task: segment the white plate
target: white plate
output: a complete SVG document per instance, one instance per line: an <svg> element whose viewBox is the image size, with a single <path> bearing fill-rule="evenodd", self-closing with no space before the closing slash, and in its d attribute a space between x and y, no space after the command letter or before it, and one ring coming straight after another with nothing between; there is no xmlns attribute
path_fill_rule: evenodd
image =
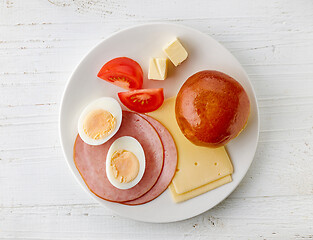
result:
<svg viewBox="0 0 313 240"><path fill-rule="evenodd" d="M80 184L92 197L105 206L113 210L120 215L140 221L151 222L170 222L182 220L198 215L212 208L226 198L238 185L246 173L253 159L257 145L259 130L258 108L254 91L246 73L234 56L220 44L209 36L198 31L184 26L163 23L141 25L127 29L114 34L99 44L85 57L75 70L67 84L61 105L60 118L60 128L61 142L68 165ZM155 88L164 87L165 98L176 95L180 87L189 76L201 70L212 69L222 71L238 80L245 88L251 100L251 112L248 124L243 132L226 147L232 160L234 168L233 181L223 186L182 203L175 204L172 200L168 189L156 199L146 204L138 206L126 206L102 200L91 193L86 186L75 166L73 159L73 146L77 131L77 123L80 113L87 104L99 97L109 96L118 100L117 93L124 90L97 78L97 74L102 65L113 58L122 56L130 57L140 64L144 73L144 88ZM147 79L149 58L163 56L162 48L175 37L179 37L189 54L187 60L177 68L171 67L168 78L164 81L152 81Z"/></svg>

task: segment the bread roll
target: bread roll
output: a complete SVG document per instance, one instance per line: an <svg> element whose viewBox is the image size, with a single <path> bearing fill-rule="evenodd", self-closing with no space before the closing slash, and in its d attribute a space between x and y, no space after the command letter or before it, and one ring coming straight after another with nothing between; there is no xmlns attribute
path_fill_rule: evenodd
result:
<svg viewBox="0 0 313 240"><path fill-rule="evenodd" d="M214 148L226 145L229 141L237 136L243 129L247 122L250 111L250 102L247 94L242 86L233 78L221 72L208 70L199 72L188 78L181 88L176 99L175 111L177 123L185 137L195 144Z"/></svg>

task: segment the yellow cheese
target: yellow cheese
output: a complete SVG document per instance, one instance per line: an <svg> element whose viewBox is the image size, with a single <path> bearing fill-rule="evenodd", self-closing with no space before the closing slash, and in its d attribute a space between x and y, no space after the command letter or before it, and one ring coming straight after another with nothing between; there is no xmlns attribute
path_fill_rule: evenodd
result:
<svg viewBox="0 0 313 240"><path fill-rule="evenodd" d="M233 173L233 166L224 147L216 148L210 148L197 146L190 142L182 133L176 121L175 114L175 97L167 99L159 109L153 112L149 113L149 115L160 121L169 131L172 135L177 147L178 159L177 171L172 182L175 189L176 193L181 194L192 190L221 178L230 174Z"/></svg>
<svg viewBox="0 0 313 240"><path fill-rule="evenodd" d="M167 76L167 58L151 58L150 60L148 76L149 79L158 80L165 80Z"/></svg>
<svg viewBox="0 0 313 240"><path fill-rule="evenodd" d="M214 189L232 181L232 179L231 175L228 175L215 181L207 184L195 189L185 193L181 194L177 194L173 185L174 184L170 184L169 188L173 199L176 203L185 201L200 195Z"/></svg>
<svg viewBox="0 0 313 240"><path fill-rule="evenodd" d="M175 66L177 66L180 64L187 58L188 54L187 52L180 42L176 37L175 39L166 46L163 50Z"/></svg>

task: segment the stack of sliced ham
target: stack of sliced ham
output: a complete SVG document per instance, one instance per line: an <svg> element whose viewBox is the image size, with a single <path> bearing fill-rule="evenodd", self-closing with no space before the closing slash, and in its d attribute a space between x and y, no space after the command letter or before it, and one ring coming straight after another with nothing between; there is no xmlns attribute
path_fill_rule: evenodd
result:
<svg viewBox="0 0 313 240"><path fill-rule="evenodd" d="M156 120L146 115L123 111L123 117L121 127L114 137L104 144L97 146L92 146L85 143L78 135L75 142L74 149L74 161L77 168L90 191L101 198L109 201L129 205L137 205L146 203L151 201L163 193L167 188L175 174L177 165L177 150L172 136L164 126ZM138 140L144 149L146 162L146 168L143 177L139 183L132 188L123 190L114 187L107 178L106 173L106 165L105 163L108 150L113 142L118 138L123 136L131 136Z"/></svg>

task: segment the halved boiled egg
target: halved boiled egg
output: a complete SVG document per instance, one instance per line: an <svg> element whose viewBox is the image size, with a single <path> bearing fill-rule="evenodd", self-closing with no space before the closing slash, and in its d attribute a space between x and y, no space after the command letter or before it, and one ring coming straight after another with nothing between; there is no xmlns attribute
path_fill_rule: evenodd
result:
<svg viewBox="0 0 313 240"><path fill-rule="evenodd" d="M78 132L82 140L86 143L90 145L99 145L104 143L110 139L117 132L120 127L122 120L122 111L119 103L115 99L108 97L104 97L96 100L87 105L81 114L78 123Z"/></svg>
<svg viewBox="0 0 313 240"><path fill-rule="evenodd" d="M145 170L145 156L144 151L141 145L135 138L129 136L125 136L117 139L113 142L108 151L106 161L106 172L108 179L113 186L120 189L128 189L134 187L142 178L144 174Z"/></svg>

